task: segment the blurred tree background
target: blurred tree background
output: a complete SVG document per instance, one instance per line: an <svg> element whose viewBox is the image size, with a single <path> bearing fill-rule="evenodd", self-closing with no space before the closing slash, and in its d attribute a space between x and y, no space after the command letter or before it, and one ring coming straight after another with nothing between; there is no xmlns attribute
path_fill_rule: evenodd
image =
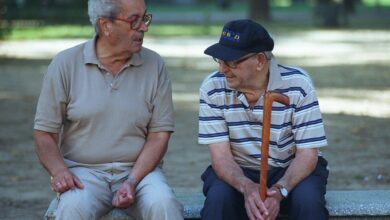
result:
<svg viewBox="0 0 390 220"><path fill-rule="evenodd" d="M197 145L198 94L200 84L206 76L217 68L217 64L209 57L203 54L203 50L218 39L222 26L226 21L243 18L252 18L265 26L275 39L275 54L282 64L301 67L309 72L317 89L329 143L323 152L328 161L331 172L328 183L328 190L351 190L390 189L390 52L390 0L210 0L146 0L149 12L153 14L153 20L145 39L145 46L158 52L165 60L172 79L173 98L175 107L176 127L164 163L167 178L176 192L202 192L200 175L210 162L207 147ZM0 33L3 39L0 43L0 167L0 219L41 219L55 194L50 190L49 177L40 165L35 153L32 128L38 96L40 91L43 76L52 57L61 50L71 47L91 38L94 32L87 15L87 0L0 0Z"/></svg>
<svg viewBox="0 0 390 220"><path fill-rule="evenodd" d="M156 24L193 24L205 26L199 34L213 34L210 27L214 24L220 24L225 22L233 16L237 18L250 18L262 22L267 22L276 23L297 21L310 27L346 28L351 26L355 21L355 16L359 19L359 15L370 13L376 15L384 13L387 17L390 6L390 0L272 0L245 0L240 2L229 0L217 0L213 1L203 0L146 0L149 10L156 15L153 22ZM55 25L60 29L59 25L67 25L78 26L74 34L69 33L67 37L83 37L87 34L91 34L91 28L81 26L88 26L87 1L67 0L0 0L0 35L4 38L14 38L12 33L24 29ZM362 24L366 18L366 24L374 23L385 28L390 26L388 21L376 22L370 22L370 16L360 19ZM170 29L170 33L175 35L174 30ZM60 34L59 37L65 37Z"/></svg>

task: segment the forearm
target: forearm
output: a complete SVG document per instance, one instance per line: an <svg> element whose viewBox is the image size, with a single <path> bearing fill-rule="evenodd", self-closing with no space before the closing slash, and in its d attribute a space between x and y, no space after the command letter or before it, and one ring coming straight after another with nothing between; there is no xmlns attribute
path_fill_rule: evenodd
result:
<svg viewBox="0 0 390 220"><path fill-rule="evenodd" d="M309 175L313 172L317 164L318 158L318 154L317 156L318 151L316 147L311 149L307 149L299 150L298 149L295 157L288 168L287 168L286 172L282 178L278 181L278 183L284 186L290 191L300 182Z"/></svg>
<svg viewBox="0 0 390 220"><path fill-rule="evenodd" d="M58 147L58 134L45 132L44 131L34 130L35 144L35 150L41 163L48 172L50 176L53 176L59 172L67 168Z"/></svg>
<svg viewBox="0 0 390 220"><path fill-rule="evenodd" d="M149 134L142 150L136 161L136 162L130 173L131 177L138 181L142 180L145 176L156 168L161 161L167 150L169 138L170 138L170 132L159 132L157 133L151 133Z"/></svg>
<svg viewBox="0 0 390 220"><path fill-rule="evenodd" d="M217 158L212 161L212 166L218 177L226 182L240 192L244 194L244 190L246 185L249 183L254 183L250 179L245 176L241 168L233 159L229 158Z"/></svg>

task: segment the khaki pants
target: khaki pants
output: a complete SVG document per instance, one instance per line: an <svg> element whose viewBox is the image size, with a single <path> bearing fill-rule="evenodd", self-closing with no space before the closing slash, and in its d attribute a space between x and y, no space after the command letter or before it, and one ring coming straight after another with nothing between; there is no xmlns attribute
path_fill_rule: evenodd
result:
<svg viewBox="0 0 390 220"><path fill-rule="evenodd" d="M112 163L93 165L80 164L67 160L65 160L70 169L81 181L84 185L84 189L76 189L70 190L60 195L59 199L59 203L56 214L56 219L64 220L85 219L85 220L98 219L107 213L113 208L111 202L114 194L128 175L129 170L131 170L130 164L126 163ZM177 200L172 190L169 186L160 168L157 168L147 175L138 185L136 189L136 201L134 205L124 211L134 219L141 220L141 219L150 220L170 220L183 219L183 206Z"/></svg>

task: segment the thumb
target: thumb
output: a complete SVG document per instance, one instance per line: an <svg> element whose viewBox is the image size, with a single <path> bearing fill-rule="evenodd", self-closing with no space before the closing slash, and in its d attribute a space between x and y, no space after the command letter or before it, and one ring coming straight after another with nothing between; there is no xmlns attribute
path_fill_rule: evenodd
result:
<svg viewBox="0 0 390 220"><path fill-rule="evenodd" d="M73 179L75 183L75 186L78 188L83 189L84 187L84 186L77 176L73 175Z"/></svg>
<svg viewBox="0 0 390 220"><path fill-rule="evenodd" d="M267 196L272 196L276 194L277 193L276 189L272 188L268 190L267 191Z"/></svg>

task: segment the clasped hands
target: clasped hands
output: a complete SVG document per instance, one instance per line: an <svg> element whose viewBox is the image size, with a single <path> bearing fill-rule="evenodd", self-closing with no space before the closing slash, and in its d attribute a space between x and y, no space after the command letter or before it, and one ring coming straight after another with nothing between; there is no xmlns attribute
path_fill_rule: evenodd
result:
<svg viewBox="0 0 390 220"><path fill-rule="evenodd" d="M282 199L280 194L273 188L267 189L267 196L265 201L263 202L260 197L259 192L259 184L251 182L251 183L246 184L244 188L244 192L245 206L247 214L250 220L274 220L278 216L280 208L280 203Z"/></svg>

